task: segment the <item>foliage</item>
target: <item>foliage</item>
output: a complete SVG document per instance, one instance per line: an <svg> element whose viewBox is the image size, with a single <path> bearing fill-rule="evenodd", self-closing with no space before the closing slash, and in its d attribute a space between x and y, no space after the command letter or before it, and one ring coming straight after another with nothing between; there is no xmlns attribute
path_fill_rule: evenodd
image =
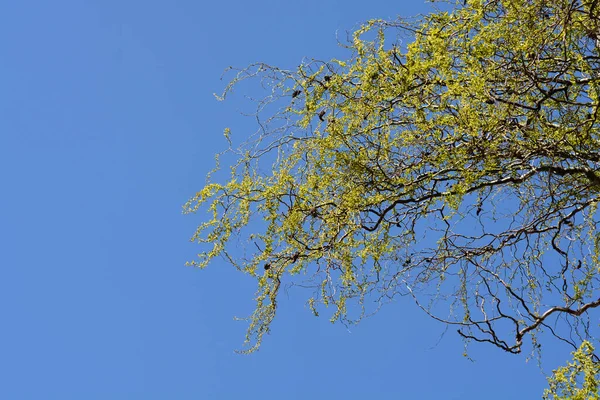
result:
<svg viewBox="0 0 600 400"><path fill-rule="evenodd" d="M599 400L598 388L600 383L600 366L594 358L594 349L590 342L584 341L577 351L573 352L573 362L568 363L567 367L561 367L553 371L553 376L548 379L550 387L544 391L544 399L558 400L562 399L569 400ZM580 382L581 388L577 387Z"/></svg>
<svg viewBox="0 0 600 400"><path fill-rule="evenodd" d="M600 305L599 276L600 239L596 209L600 195L599 88L600 0L466 0L452 9L409 20L370 21L348 39L348 60L305 61L294 72L260 63L238 71L223 97L242 81L256 79L270 91L257 107L258 132L238 145L236 132L225 131L231 146L228 153L236 158L228 181L221 183L211 174L206 185L185 206L185 212L208 210L209 218L198 227L193 239L207 247L192 264L203 268L218 256L257 280L256 309L249 319L246 352L257 349L275 316L282 283L311 288L307 304L316 316L330 306L332 322L354 323L397 296L409 296L432 317L455 326L466 341L488 342L514 354L522 351L524 337L530 336L539 349L542 330L576 346L571 337L590 338L588 311Z"/></svg>

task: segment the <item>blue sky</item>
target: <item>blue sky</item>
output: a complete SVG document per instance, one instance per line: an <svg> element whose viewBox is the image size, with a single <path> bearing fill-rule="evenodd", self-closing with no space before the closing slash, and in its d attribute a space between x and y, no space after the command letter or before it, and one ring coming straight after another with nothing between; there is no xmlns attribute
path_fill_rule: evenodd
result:
<svg viewBox="0 0 600 400"><path fill-rule="evenodd" d="M304 304L303 292L294 290L284 299L272 332L259 352L249 356L235 355L247 326L232 319L252 311L253 281L217 261L204 272L183 266L199 249L188 241L201 216L182 216L181 205L203 185L206 173L213 165L213 155L224 148L223 128L235 123L254 131L251 119L240 119L238 100L217 103L212 94L224 88L219 78L225 68L262 61L293 69L305 56L324 59L345 54L336 44L336 33L353 29L364 19L414 15L431 9L431 5L415 1L240 1L216 2L182 1L5 1L0 8L0 172L2 191L0 199L0 317L0 399L364 399L511 399L539 398L546 381L536 363L487 346L471 346L472 362L463 357L463 345L452 329L440 339L445 327L421 314L408 299L401 299L350 331L313 316ZM554 367L568 358L568 348L546 348L547 367Z"/></svg>

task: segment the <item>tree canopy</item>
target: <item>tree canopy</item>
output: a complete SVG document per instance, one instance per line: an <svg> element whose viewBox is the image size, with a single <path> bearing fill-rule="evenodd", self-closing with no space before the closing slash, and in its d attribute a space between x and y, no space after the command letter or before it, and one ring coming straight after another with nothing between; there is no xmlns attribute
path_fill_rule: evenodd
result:
<svg viewBox="0 0 600 400"><path fill-rule="evenodd" d="M184 206L185 212L209 211L192 238L206 247L192 264L203 268L218 256L257 280L256 309L249 319L246 351L256 351L275 316L282 285L303 285L309 307L316 316L329 308L331 321L354 323L400 295L409 297L432 317L454 327L466 341L488 342L510 353L522 352L525 338L530 338L535 350L551 335L576 347L584 339L594 340L588 313L600 305L600 237L597 208L600 197L600 132L598 100L600 93L600 0L466 0L455 4L452 9L410 19L370 21L347 38L348 59L308 60L292 71L260 63L238 70L223 97L248 78L260 82L267 91L257 105L258 131L251 136L224 130L230 145L228 159L234 158L229 179L221 180L211 173L205 186Z"/></svg>
<svg viewBox="0 0 600 400"><path fill-rule="evenodd" d="M595 359L594 352L594 348L589 341L584 341L577 351L573 352L573 362L568 363L567 366L561 367L553 371L553 375L548 379L549 383L549 388L545 390L543 400L599 400L600 396L598 392L600 380L600 366Z"/></svg>

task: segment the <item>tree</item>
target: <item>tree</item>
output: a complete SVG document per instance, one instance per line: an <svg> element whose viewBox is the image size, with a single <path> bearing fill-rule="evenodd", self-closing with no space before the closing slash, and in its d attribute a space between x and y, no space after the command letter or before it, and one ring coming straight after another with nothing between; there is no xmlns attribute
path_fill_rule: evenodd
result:
<svg viewBox="0 0 600 400"><path fill-rule="evenodd" d="M242 143L226 128L233 161L230 178L221 183L211 174L207 183L185 206L186 213L207 209L211 217L199 226L192 239L208 247L192 265L203 267L218 256L257 280L256 309L249 319L246 352L257 350L276 313L282 282L309 288L308 305L316 316L330 305L332 322L354 323L397 296L409 296L430 316L454 327L466 341L488 342L510 353L521 353L526 336L537 350L550 335L577 347L577 340L593 340L588 313L600 305L598 207L600 196L600 130L598 101L600 93L600 0L466 0L452 9L409 20L370 21L348 38L348 60L308 61L291 71L259 63L238 71L223 97L242 81L256 79L270 91L257 107L258 132ZM242 255L231 251L235 243L246 244Z"/></svg>
<svg viewBox="0 0 600 400"><path fill-rule="evenodd" d="M574 400L596 400L600 399L598 392L600 380L600 366L594 358L594 349L590 342L584 341L578 350L573 353L573 362L569 363L566 367L561 367L553 371L553 376L548 379L550 386L544 393L544 400L550 399L555 400L563 399ZM579 382L582 388L577 388Z"/></svg>

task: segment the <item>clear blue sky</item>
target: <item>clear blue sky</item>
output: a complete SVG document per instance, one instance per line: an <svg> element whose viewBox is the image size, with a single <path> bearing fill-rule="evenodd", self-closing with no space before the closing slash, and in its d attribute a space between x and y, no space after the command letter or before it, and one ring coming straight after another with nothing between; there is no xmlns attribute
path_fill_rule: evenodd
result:
<svg viewBox="0 0 600 400"><path fill-rule="evenodd" d="M292 68L305 56L323 59L343 55L335 37L366 19L413 15L428 10L432 5L414 1L309 0L298 2L271 0L212 2L195 1L81 0L31 1L5 1L0 8L0 244L0 399L368 399L539 399L546 381L535 363L488 346L471 346L474 363L462 357L462 344L452 329L437 343L445 327L420 314L408 298L400 300L349 332L344 327L313 316L303 304L303 292L292 291L284 301L273 330L258 353L243 357L232 352L241 346L246 325L232 318L249 314L253 306L254 281L217 262L204 272L183 266L199 249L188 241L200 217L181 215L181 205L202 186L206 172L213 166L213 154L225 147L221 129L239 120L236 100L219 104L212 95L222 90L221 73L228 66L243 66L257 60ZM550 368L568 359L568 348L545 349Z"/></svg>

